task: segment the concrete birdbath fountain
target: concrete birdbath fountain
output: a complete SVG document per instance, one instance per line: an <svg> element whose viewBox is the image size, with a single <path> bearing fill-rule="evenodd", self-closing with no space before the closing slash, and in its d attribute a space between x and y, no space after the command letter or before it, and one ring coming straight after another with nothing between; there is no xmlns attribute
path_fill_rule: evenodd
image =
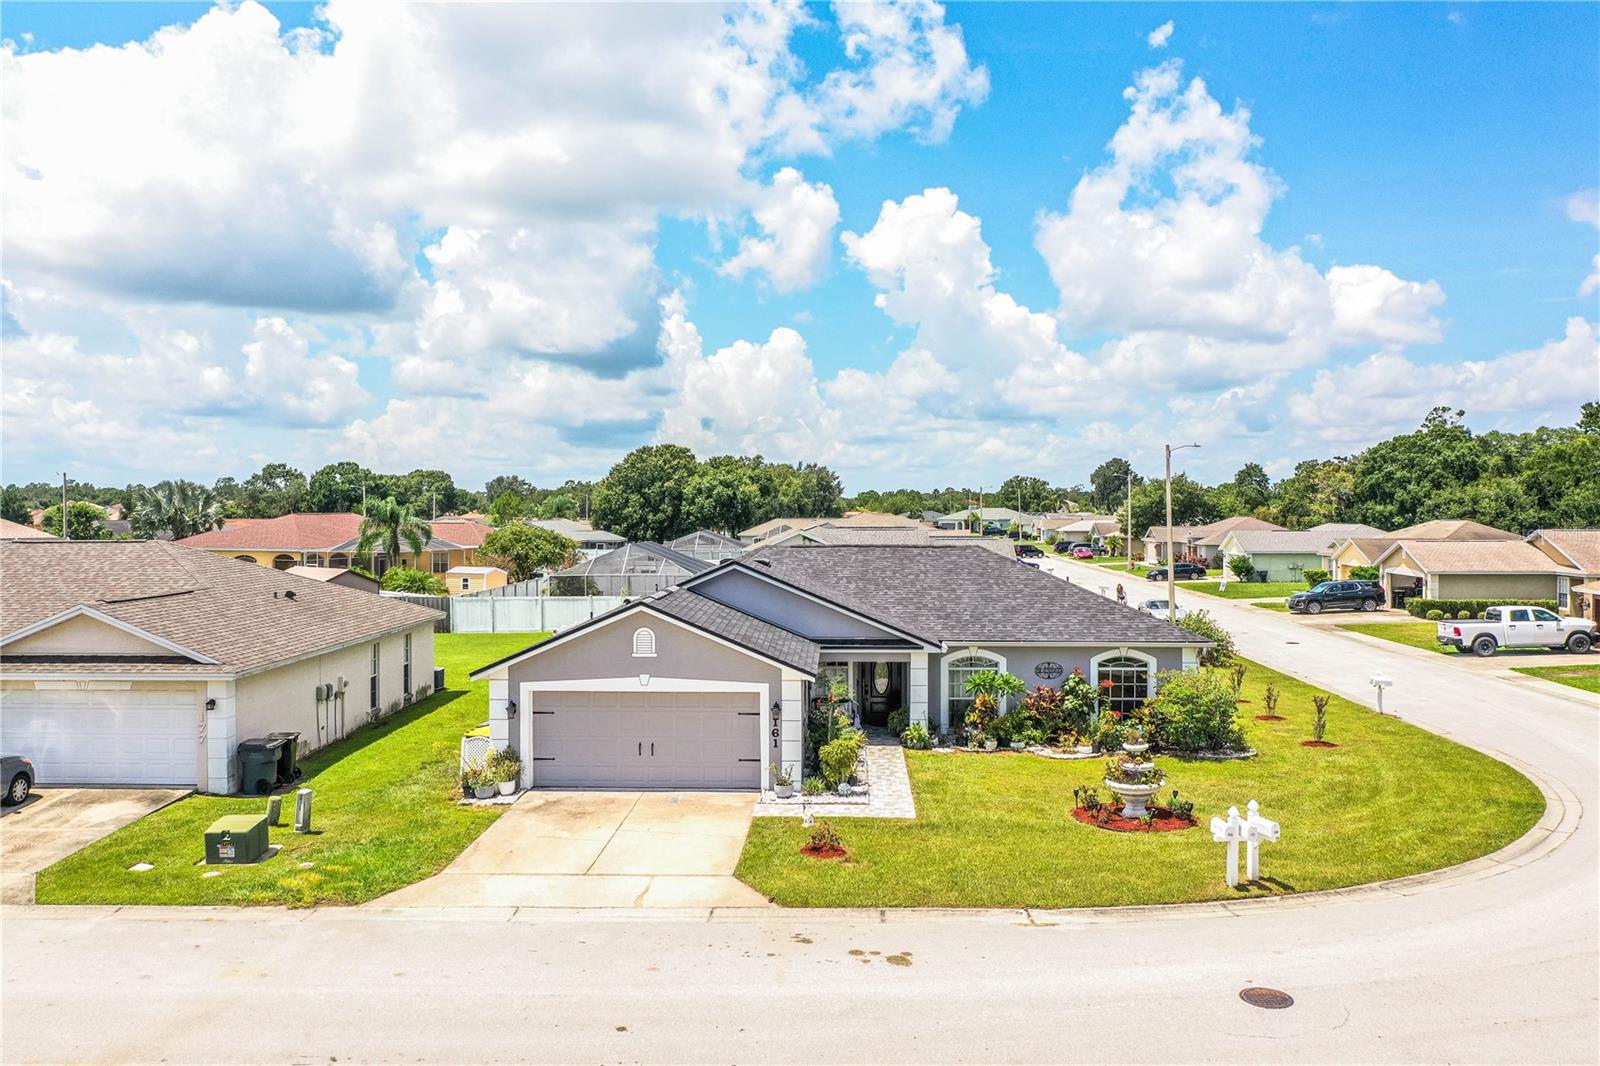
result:
<svg viewBox="0 0 1600 1066"><path fill-rule="evenodd" d="M1165 783L1164 773L1155 765L1153 757L1145 758L1150 745L1144 742L1128 742L1123 744L1123 753L1108 760L1104 784L1123 801L1122 816L1131 819L1141 819L1147 816L1146 803L1158 793Z"/></svg>

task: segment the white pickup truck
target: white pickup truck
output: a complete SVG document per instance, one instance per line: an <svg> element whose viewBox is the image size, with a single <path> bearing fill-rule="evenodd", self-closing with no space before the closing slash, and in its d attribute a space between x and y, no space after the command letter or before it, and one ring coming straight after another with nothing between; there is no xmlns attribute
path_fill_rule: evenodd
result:
<svg viewBox="0 0 1600 1066"><path fill-rule="evenodd" d="M1594 623L1580 618L1563 618L1546 608L1514 605L1487 608L1481 621L1440 621L1437 625L1436 641L1464 652L1468 650L1479 656L1492 656L1498 649L1523 647L1562 648L1575 653L1589 652L1597 639Z"/></svg>

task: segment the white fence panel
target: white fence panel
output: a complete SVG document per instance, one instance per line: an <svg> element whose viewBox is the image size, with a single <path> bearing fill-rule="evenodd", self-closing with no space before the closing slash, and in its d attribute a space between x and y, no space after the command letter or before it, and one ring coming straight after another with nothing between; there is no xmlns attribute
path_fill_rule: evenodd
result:
<svg viewBox="0 0 1600 1066"><path fill-rule="evenodd" d="M599 596L577 596L573 597L454 597L449 601L450 631L456 633L484 633L558 631L576 625L627 602L621 597Z"/></svg>

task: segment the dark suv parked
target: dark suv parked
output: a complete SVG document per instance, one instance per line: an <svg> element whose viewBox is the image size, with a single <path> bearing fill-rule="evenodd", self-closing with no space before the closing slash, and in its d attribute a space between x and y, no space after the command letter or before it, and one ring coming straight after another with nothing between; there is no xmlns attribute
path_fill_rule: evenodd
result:
<svg viewBox="0 0 1600 1066"><path fill-rule="evenodd" d="M1287 607L1291 612L1317 614L1326 609L1346 609L1368 611L1375 611L1383 601L1382 585L1375 581L1325 581L1305 592L1294 593L1287 598Z"/></svg>
<svg viewBox="0 0 1600 1066"><path fill-rule="evenodd" d="M1174 580L1187 580L1204 579L1207 575L1206 569L1203 565L1185 562L1178 562L1174 568ZM1145 577L1150 581L1163 581L1167 579L1167 572L1165 567L1150 570Z"/></svg>
<svg viewBox="0 0 1600 1066"><path fill-rule="evenodd" d="M1043 557L1045 554L1043 550L1037 546L1032 544L1019 544L1014 547L1014 553L1018 558L1037 557Z"/></svg>

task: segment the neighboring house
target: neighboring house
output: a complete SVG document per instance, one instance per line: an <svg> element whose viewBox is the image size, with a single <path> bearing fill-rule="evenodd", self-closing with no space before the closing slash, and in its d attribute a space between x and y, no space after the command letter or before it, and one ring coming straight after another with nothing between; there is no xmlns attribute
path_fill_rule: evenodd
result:
<svg viewBox="0 0 1600 1066"><path fill-rule="evenodd" d="M1351 580L1354 576L1353 571L1359 567L1376 567L1378 559L1397 542L1391 533L1380 536L1368 537L1352 537L1336 540L1329 548L1322 568L1329 570L1331 578L1337 580Z"/></svg>
<svg viewBox="0 0 1600 1066"><path fill-rule="evenodd" d="M1340 535L1330 548L1325 567L1335 579L1346 580L1352 578L1354 568L1376 566L1378 559L1400 540L1462 542L1519 540L1516 534L1474 522L1459 520L1435 520L1380 535Z"/></svg>
<svg viewBox="0 0 1600 1066"><path fill-rule="evenodd" d="M760 543L789 532L808 529L823 524L851 528L918 528L921 524L917 520L891 513L867 511L856 511L840 516L792 517L772 519L740 532L738 537L745 545Z"/></svg>
<svg viewBox="0 0 1600 1066"><path fill-rule="evenodd" d="M443 578L443 582L451 595L457 595L480 592L491 589L505 587L510 575L502 568L490 566L456 566L447 571Z"/></svg>
<svg viewBox="0 0 1600 1066"><path fill-rule="evenodd" d="M342 569L356 563L362 516L348 513L294 513L276 518L255 520L183 539L182 545L281 570L304 565ZM443 578L453 567L485 565L478 552L492 526L464 520L439 519L431 523L432 538L421 554L403 550L398 560L389 560L381 550L373 552L368 569L379 577L393 564L429 571Z"/></svg>
<svg viewBox="0 0 1600 1066"><path fill-rule="evenodd" d="M1119 533L1121 528L1119 520L1113 516L1097 515L1073 515L1057 517L1046 517L1039 520L1037 530L1042 538L1054 533L1057 539L1077 543L1104 544L1108 538Z"/></svg>
<svg viewBox="0 0 1600 1066"><path fill-rule="evenodd" d="M0 541L0 748L32 757L42 784L182 785L222 794L238 788L237 742L277 731L299 731L301 750L314 750L423 695L432 686L434 610L158 541L16 541Z"/></svg>
<svg viewBox="0 0 1600 1066"><path fill-rule="evenodd" d="M1306 570L1331 569L1329 562L1333 546L1341 540L1359 536L1383 536L1385 531L1365 525L1329 523L1301 531L1236 529L1225 535L1218 546L1223 567L1230 566L1234 558L1246 556L1264 581L1298 581Z"/></svg>
<svg viewBox="0 0 1600 1066"><path fill-rule="evenodd" d="M1600 529L1540 529L1529 535L1527 541L1558 563L1572 567L1581 577L1558 578L1556 601L1560 610L1596 617L1593 612L1599 604L1592 598L1585 604L1571 594L1578 589L1580 581L1586 583L1600 583Z"/></svg>
<svg viewBox="0 0 1600 1066"><path fill-rule="evenodd" d="M56 540L58 537L41 529L0 518L0 539L43 539Z"/></svg>
<svg viewBox="0 0 1600 1066"><path fill-rule="evenodd" d="M585 558L593 558L627 544L626 538L610 532L594 529L588 522L565 519L522 519L523 524L552 531L578 543L579 554Z"/></svg>
<svg viewBox="0 0 1600 1066"><path fill-rule="evenodd" d="M641 597L666 589L686 578L710 569L713 564L684 554L655 542L633 542L549 575L546 590L550 595L596 595Z"/></svg>
<svg viewBox="0 0 1600 1066"><path fill-rule="evenodd" d="M700 530L672 540L667 546L678 552L700 560L714 563L738 556L748 550L749 546L742 541L711 530Z"/></svg>
<svg viewBox="0 0 1600 1066"><path fill-rule="evenodd" d="M351 569L319 566L296 565L289 568L285 573L300 577L376 594L380 591L380 585L377 580Z"/></svg>
<svg viewBox="0 0 1600 1066"><path fill-rule="evenodd" d="M748 551L753 552L782 545L876 546L906 546L977 545L1008 558L1015 557L1012 542L1006 539L983 538L964 530L929 529L920 527L884 529L842 527L826 523L803 530L797 530L771 537Z"/></svg>
<svg viewBox="0 0 1600 1066"><path fill-rule="evenodd" d="M1009 529L1012 523L1016 523L1024 536L1033 537L1038 531L1039 516L1004 507L983 507L963 509L935 518L934 527L943 529L966 530L971 528L970 516L976 514L979 519L975 533L990 528Z"/></svg>
<svg viewBox="0 0 1600 1066"><path fill-rule="evenodd" d="M1218 566L1222 560L1221 543L1229 533L1256 530L1283 530L1281 526L1248 516L1234 516L1207 524L1172 527L1173 550L1179 561L1193 560L1202 561L1208 566ZM1166 561L1167 526L1152 526L1143 536L1145 562L1152 565Z"/></svg>
<svg viewBox="0 0 1600 1066"><path fill-rule="evenodd" d="M1505 541L1522 539L1521 535L1469 520L1434 520L1410 526L1392 532L1388 535L1398 540L1467 542L1474 541Z"/></svg>
<svg viewBox="0 0 1600 1066"><path fill-rule="evenodd" d="M523 756L524 785L549 787L762 789L780 764L801 784L806 711L836 677L845 679L864 722L881 724L896 707L937 733L961 727L970 703L964 680L979 670L1005 670L1031 685L1057 685L1077 667L1093 681L1110 680L1109 707L1127 711L1153 694L1160 671L1196 668L1204 639L976 545L957 547L774 547L706 570L668 591L637 600L476 671L472 679L488 679L492 744L514 746Z"/></svg>
<svg viewBox="0 0 1600 1066"><path fill-rule="evenodd" d="M127 513L125 505L119 503L115 503L105 508L107 519L113 521L120 521L127 518Z"/></svg>
<svg viewBox="0 0 1600 1066"><path fill-rule="evenodd" d="M1392 604L1398 592L1404 598L1557 600L1560 589L1577 583L1583 574L1574 567L1563 565L1530 543L1519 539L1494 541L1397 541L1378 560L1385 589Z"/></svg>

